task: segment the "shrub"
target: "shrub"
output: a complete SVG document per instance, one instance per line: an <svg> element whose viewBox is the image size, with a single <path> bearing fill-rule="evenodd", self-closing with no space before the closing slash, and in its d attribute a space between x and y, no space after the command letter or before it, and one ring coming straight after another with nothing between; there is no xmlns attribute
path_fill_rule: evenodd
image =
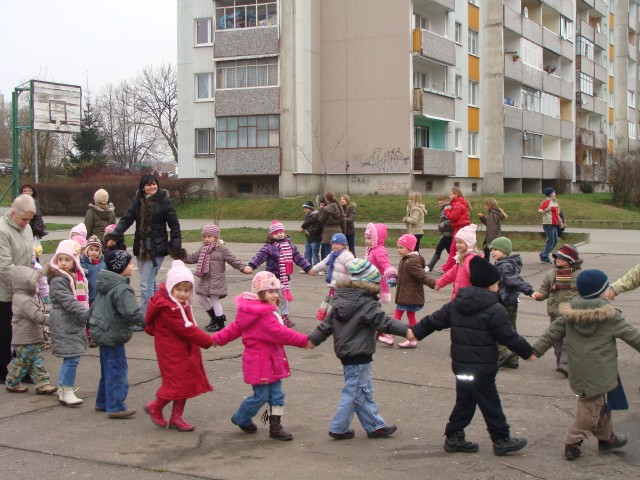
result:
<svg viewBox="0 0 640 480"><path fill-rule="evenodd" d="M580 191L585 194L590 194L594 192L594 187L592 183L588 182L581 182L580 185Z"/></svg>

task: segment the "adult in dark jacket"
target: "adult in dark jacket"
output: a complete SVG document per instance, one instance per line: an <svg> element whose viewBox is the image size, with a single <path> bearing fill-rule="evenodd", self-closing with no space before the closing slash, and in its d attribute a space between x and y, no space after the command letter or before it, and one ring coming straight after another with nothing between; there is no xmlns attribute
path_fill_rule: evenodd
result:
<svg viewBox="0 0 640 480"><path fill-rule="evenodd" d="M346 222L344 213L342 207L339 205L333 192L326 192L324 196L325 203L320 203L319 218L322 228L321 253L321 259L324 259L331 251L330 241L333 235L337 233L345 233L346 229Z"/></svg>
<svg viewBox="0 0 640 480"><path fill-rule="evenodd" d="M138 190L132 202L118 223L113 233L119 237L123 237L125 232L134 222L136 223L133 249L133 253L136 258L140 277L141 303L141 312L145 316L147 304L157 289L156 276L161 267L165 257L170 254L178 257L182 250L180 225L174 208L165 192L161 189L158 180L153 174L146 174L141 177ZM111 248L117 243L110 239L107 246ZM167 225L170 231L167 236Z"/></svg>
<svg viewBox="0 0 640 480"><path fill-rule="evenodd" d="M520 450L527 444L526 439L511 438L509 427L503 412L495 382L497 371L498 352L497 343L505 345L523 358L534 359L532 346L509 325L507 314L497 294L500 275L497 269L483 258L476 256L470 262L470 278L472 286L460 289L454 300L432 314L425 317L411 329L418 341L437 330L450 329L452 369L456 377L456 402L445 430L446 439L444 447L445 451L471 453L478 450L478 443L466 441L464 429L470 422L478 405L483 415L493 442L494 455L502 456L509 452Z"/></svg>
<svg viewBox="0 0 640 480"><path fill-rule="evenodd" d="M300 228L300 232L305 234L306 238L304 257L312 266L320 262L320 248L322 236L322 226L319 221L318 212L311 201L306 201L302 207L305 214L304 221Z"/></svg>
<svg viewBox="0 0 640 480"><path fill-rule="evenodd" d="M50 233L47 230L43 220L37 192L36 188L30 184L25 184L20 187L19 194L25 194L30 195L34 200L36 208L36 212L35 214L29 223L34 237L42 238Z"/></svg>

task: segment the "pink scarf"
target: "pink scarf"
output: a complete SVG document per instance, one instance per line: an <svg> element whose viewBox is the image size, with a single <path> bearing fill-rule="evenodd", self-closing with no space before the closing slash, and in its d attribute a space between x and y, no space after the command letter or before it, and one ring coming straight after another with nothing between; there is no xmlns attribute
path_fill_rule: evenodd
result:
<svg viewBox="0 0 640 480"><path fill-rule="evenodd" d="M195 275L200 278L204 276L208 275L209 271L210 255L211 251L214 249L214 245L203 245L200 250L196 268Z"/></svg>
<svg viewBox="0 0 640 480"><path fill-rule="evenodd" d="M289 277L293 272L293 259L292 261L293 254L290 242L287 237L285 239L276 243L279 254L278 259L280 279L281 286L284 298L288 301L292 301L293 299L290 289Z"/></svg>

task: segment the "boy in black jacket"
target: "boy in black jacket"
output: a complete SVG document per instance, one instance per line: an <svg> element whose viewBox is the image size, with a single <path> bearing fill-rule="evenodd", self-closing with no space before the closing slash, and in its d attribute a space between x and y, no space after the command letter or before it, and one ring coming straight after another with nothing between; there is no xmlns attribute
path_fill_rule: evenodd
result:
<svg viewBox="0 0 640 480"><path fill-rule="evenodd" d="M462 288L454 300L432 314L425 317L412 329L416 339L420 340L437 330L450 328L452 369L456 377L456 402L445 430L446 440L443 448L447 452L457 452L472 453L478 450L478 443L466 441L464 429L470 422L478 405L482 413L493 443L494 454L500 456L522 449L527 443L526 439L510 438L509 426L504 415L495 382L497 371L498 350L497 343L503 344L523 358L530 360L535 359L531 345L510 326L506 312L497 295L500 275L497 269L482 257L474 257L470 263L470 275L471 287Z"/></svg>

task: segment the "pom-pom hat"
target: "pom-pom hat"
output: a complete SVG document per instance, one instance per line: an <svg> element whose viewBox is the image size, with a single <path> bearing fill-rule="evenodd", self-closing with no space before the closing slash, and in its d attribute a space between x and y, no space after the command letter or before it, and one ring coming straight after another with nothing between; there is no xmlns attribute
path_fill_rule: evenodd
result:
<svg viewBox="0 0 640 480"><path fill-rule="evenodd" d="M404 234L398 239L397 243L403 246L409 250L410 251L414 251L417 243L417 239L414 235L408 234Z"/></svg>
<svg viewBox="0 0 640 480"><path fill-rule="evenodd" d="M279 290L281 286L279 279L272 273L266 271L262 271L255 275L252 281L252 293L256 294L259 292L269 290Z"/></svg>
<svg viewBox="0 0 640 480"><path fill-rule="evenodd" d="M483 288L487 288L496 283L500 280L500 274L496 267L480 256L475 256L469 261L470 277L470 282L472 286Z"/></svg>
<svg viewBox="0 0 640 480"><path fill-rule="evenodd" d="M281 231L284 232L285 230L284 224L277 220L273 220L270 226L269 232L270 234L271 235Z"/></svg>
<svg viewBox="0 0 640 480"><path fill-rule="evenodd" d="M593 299L599 297L603 292L609 288L609 283L607 275L603 271L596 269L588 269L582 271L578 276L576 282L577 289L581 297L587 299Z"/></svg>
<svg viewBox="0 0 640 480"><path fill-rule="evenodd" d="M97 247L102 253L102 243L96 235L92 235L87 241L85 245L85 249L87 249L90 247Z"/></svg>

